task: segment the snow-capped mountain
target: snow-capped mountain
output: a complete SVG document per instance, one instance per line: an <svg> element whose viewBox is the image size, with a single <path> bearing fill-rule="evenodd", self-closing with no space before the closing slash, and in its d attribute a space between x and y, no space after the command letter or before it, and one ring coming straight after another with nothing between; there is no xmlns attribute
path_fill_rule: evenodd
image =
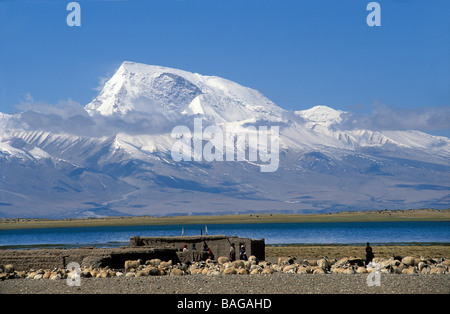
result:
<svg viewBox="0 0 450 314"><path fill-rule="evenodd" d="M213 117L219 122L232 122L263 117L280 117L282 110L271 101L255 90L247 88L228 80L213 76L204 76L180 70L158 66L153 66L128 62L124 62L113 76L105 85L98 97L85 107L91 116L97 114L108 116L116 114L123 117L132 112L155 114L156 113L169 117L180 114L198 114Z"/></svg>
<svg viewBox="0 0 450 314"><path fill-rule="evenodd" d="M0 217L74 217L110 215L165 215L199 213L274 212L328 212L340 210L395 209L426 207L447 208L449 203L450 177L450 139L415 131L391 131L347 128L346 123L352 114L324 106L293 112L282 109L257 91L219 77L202 75L164 67L125 62L106 83L97 97L76 114L63 116L53 113L29 110L15 115L0 114ZM259 149L262 142L244 141L265 128L269 129L279 128L279 159L275 172L261 172L261 165L268 160L250 160L250 151ZM181 139L205 149L210 141L220 157L229 148L236 148L236 156L247 156L244 160L209 161L194 154L192 160L173 160L173 145ZM195 122L201 120L204 134L208 126L218 126L227 132L222 136L199 140ZM173 136L173 129L180 126L192 131L191 135Z"/></svg>

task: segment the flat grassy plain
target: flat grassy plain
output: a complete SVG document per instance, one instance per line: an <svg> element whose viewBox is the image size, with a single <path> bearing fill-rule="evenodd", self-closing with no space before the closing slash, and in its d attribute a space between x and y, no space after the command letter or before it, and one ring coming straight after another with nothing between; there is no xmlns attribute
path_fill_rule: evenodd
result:
<svg viewBox="0 0 450 314"><path fill-rule="evenodd" d="M57 220L49 219L40 219L6 218L0 219L0 229L48 228L57 227L79 227L112 226L149 225L178 225L201 224L227 224L250 223L283 223L306 222L348 222L371 221L450 221L450 209L441 210L433 209L412 209L408 210L387 210L344 212L325 214L289 214L271 213L235 214L229 215L167 216L159 217L145 216L90 218L64 219Z"/></svg>
<svg viewBox="0 0 450 314"><path fill-rule="evenodd" d="M296 257L298 261L305 259L319 259L324 257L340 259L346 257L354 257L365 258L365 244L360 245L297 245L275 246L267 245L265 249L266 260L276 261L277 257L288 256ZM441 244L425 245L419 244L397 245L375 245L371 244L375 257L389 258L393 256L410 256L428 258L450 258L450 243Z"/></svg>

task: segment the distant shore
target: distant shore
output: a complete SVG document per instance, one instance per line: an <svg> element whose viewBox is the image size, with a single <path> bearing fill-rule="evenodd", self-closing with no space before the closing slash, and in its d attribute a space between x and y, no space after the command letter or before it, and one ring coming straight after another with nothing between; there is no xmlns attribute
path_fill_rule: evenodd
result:
<svg viewBox="0 0 450 314"><path fill-rule="evenodd" d="M335 213L321 214L296 214L262 213L222 215L212 215L164 216L160 217L146 216L116 217L88 218L61 219L57 220L53 219L31 218L4 218L0 219L0 229L50 228L65 227L86 227L109 226L155 225L178 225L201 224L227 224L250 223L277 223L322 222L358 222L381 221L450 221L450 209L439 210L437 209L410 209L408 210L384 210L362 211L344 211Z"/></svg>

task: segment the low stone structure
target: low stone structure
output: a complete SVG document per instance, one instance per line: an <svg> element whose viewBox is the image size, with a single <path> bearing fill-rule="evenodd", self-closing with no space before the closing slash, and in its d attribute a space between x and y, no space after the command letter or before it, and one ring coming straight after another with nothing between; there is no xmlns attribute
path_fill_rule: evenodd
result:
<svg viewBox="0 0 450 314"><path fill-rule="evenodd" d="M147 247L139 248L122 247L120 248L110 248L106 249L100 248L53 249L6 250L0 250L0 265L13 264L16 270L43 269L49 269L58 268L62 269L66 268L69 263L74 262L78 263L81 267L109 267L115 269L122 269L126 260L135 260L139 259L148 260L155 258L163 260L171 260L178 262L178 256L175 249L171 249L145 248Z"/></svg>
<svg viewBox="0 0 450 314"><path fill-rule="evenodd" d="M36 249L14 250L0 250L0 265L13 264L16 270L65 268L70 262L75 262L84 267L109 267L113 269L122 269L126 260L134 260L141 259L145 261L157 258L164 261L172 260L172 263L204 261L208 258L208 254L202 250L204 244L210 247L216 259L221 256L228 256L231 243L235 243L236 251L236 259L239 259L239 246L244 245L248 256L255 255L260 261L265 259L265 246L264 239L256 240L247 238L229 237L224 235L200 236L160 237L130 237L130 246L117 248L83 248L61 249ZM185 252L180 251L186 243L189 250ZM191 250L192 244L196 246L197 250Z"/></svg>
<svg viewBox="0 0 450 314"><path fill-rule="evenodd" d="M218 235L201 235L199 236L186 236L164 237L134 237L130 238L130 247L138 247L167 248L175 249L181 251L184 245L187 244L188 252L185 252L186 258L182 255L179 254L180 260L184 261L186 260L195 261L200 260L196 252L203 251L204 244L205 245L209 246L214 255L215 260L216 259L221 256L229 257L229 255L231 244L235 244L236 255L236 259L239 259L239 248L243 245L246 251L247 257L253 255L260 260L265 260L265 239L253 239L234 236ZM196 248L195 252L191 250L193 244Z"/></svg>

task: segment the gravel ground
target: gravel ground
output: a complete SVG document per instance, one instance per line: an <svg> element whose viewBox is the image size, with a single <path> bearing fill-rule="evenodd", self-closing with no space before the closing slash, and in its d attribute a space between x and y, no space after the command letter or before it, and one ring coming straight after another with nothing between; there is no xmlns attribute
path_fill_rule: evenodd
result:
<svg viewBox="0 0 450 314"><path fill-rule="evenodd" d="M81 286L68 286L66 280L30 279L13 279L0 282L0 293L5 294L144 294L323 294L351 294L355 293L366 294L450 294L450 275L411 275L381 274L381 286L367 286L367 274L294 274L276 273L268 275L230 275L214 276L200 275L145 277L81 278Z"/></svg>

